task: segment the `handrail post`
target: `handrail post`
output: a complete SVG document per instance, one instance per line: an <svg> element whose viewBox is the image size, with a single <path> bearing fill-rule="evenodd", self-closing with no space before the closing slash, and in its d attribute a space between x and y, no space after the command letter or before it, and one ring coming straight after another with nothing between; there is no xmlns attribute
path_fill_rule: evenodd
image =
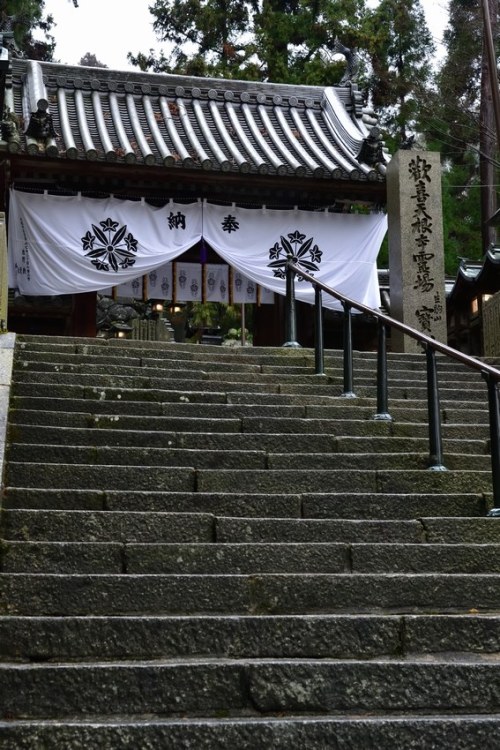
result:
<svg viewBox="0 0 500 750"><path fill-rule="evenodd" d="M435 350L428 344L425 348L427 367L427 388L429 435L429 469L436 471L446 471L443 461L441 426L441 419L440 404Z"/></svg>
<svg viewBox="0 0 500 750"><path fill-rule="evenodd" d="M344 389L342 396L346 398L355 398L356 396L353 390L353 354L352 331L352 320L351 305L346 302L342 302L344 310L343 335L343 350L344 348L343 359Z"/></svg>
<svg viewBox="0 0 500 750"><path fill-rule="evenodd" d="M490 444L492 475L492 479L494 510L500 514L500 411L499 406L498 383L490 374L483 372L481 376L486 380L488 389L489 418L490 430Z"/></svg>
<svg viewBox="0 0 500 750"><path fill-rule="evenodd" d="M324 375L324 352L323 329L322 290L316 285L314 286L315 292L315 375Z"/></svg>
<svg viewBox="0 0 500 750"><path fill-rule="evenodd" d="M292 262L292 256L287 256L286 275L285 330L285 342L282 347L295 348L301 348L301 345L297 342L296 321L295 288L294 289L295 271Z"/></svg>
<svg viewBox="0 0 500 750"><path fill-rule="evenodd" d="M377 365L377 412L374 416L374 420L385 421L393 421L388 409L388 384L387 361L387 346L386 342L387 336L387 328L385 323L382 319L378 319L378 342Z"/></svg>

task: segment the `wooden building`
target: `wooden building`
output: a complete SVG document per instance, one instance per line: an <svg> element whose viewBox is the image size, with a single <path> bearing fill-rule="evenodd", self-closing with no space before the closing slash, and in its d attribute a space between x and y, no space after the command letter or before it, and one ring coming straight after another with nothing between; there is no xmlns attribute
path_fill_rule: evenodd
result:
<svg viewBox="0 0 500 750"><path fill-rule="evenodd" d="M386 158L376 121L366 109L355 81L329 88L209 79L81 67L14 59L3 79L3 111L0 170L2 207L9 219L9 189L62 195L115 196L131 200L144 199L156 206L171 200L182 202L201 200L229 206L287 208L346 213L384 207L386 198L385 172ZM92 291L53 298L10 299L8 322L9 330L95 336L96 292ZM255 309L255 341L261 345L281 343L283 300L277 295L275 304ZM200 260L200 247L192 247L183 260ZM309 320L305 314L303 336L308 339ZM208 247L208 259L216 257Z"/></svg>

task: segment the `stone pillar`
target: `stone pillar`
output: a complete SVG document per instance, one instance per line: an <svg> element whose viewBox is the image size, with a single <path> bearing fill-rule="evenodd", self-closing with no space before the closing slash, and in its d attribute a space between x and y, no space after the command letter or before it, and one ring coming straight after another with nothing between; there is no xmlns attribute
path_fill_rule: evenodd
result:
<svg viewBox="0 0 500 750"><path fill-rule="evenodd" d="M439 152L402 150L392 158L387 171L387 198L391 316L404 323L442 342L447 343L441 187L441 168ZM391 335L391 350L401 352L418 352L423 351L416 341L393 329Z"/></svg>
<svg viewBox="0 0 500 750"><path fill-rule="evenodd" d="M7 260L7 243L6 234L5 213L0 211L0 333L7 329L8 295L8 283Z"/></svg>

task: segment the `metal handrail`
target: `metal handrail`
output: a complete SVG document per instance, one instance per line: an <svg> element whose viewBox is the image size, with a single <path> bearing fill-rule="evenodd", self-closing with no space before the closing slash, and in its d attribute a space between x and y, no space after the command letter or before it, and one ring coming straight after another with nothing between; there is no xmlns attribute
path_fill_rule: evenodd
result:
<svg viewBox="0 0 500 750"><path fill-rule="evenodd" d="M391 420L388 410L386 344L386 329L391 327L416 340L423 346L426 355L428 408L430 455L429 468L435 470L446 470L443 464L439 394L435 353L439 352L480 373L487 383L488 396L493 496L496 513L500 504L500 406L498 390L500 379L500 370L490 365L434 339L378 310L369 307L341 293L325 284L294 262L294 258L288 258L286 266L287 278L286 300L287 318L287 331L294 334L293 345L298 346L295 339L296 323L290 319L295 316L295 302L294 279L296 274L314 286L316 306L321 299L321 292L325 292L339 301L344 309L344 396L353 398L352 349L351 310L353 308L376 319L379 325L379 344L377 364L377 413L373 418ZM315 337L316 359L323 366L323 335ZM315 318L317 322L321 317L321 311L316 310ZM321 327L318 323L315 328L323 332Z"/></svg>

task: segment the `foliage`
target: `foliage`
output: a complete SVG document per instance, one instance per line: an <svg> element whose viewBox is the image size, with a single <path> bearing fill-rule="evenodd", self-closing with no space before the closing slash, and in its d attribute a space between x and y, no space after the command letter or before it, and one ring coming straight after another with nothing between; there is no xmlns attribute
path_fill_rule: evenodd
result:
<svg viewBox="0 0 500 750"><path fill-rule="evenodd" d="M345 65L334 58L335 38L340 36L344 44L351 46L359 41L365 0L343 0L333 3L328 0L249 0L156 0L150 9L154 19L153 26L159 38L174 47L169 55L162 54L155 56L152 50L147 54L129 55L129 59L141 69L182 74L317 85L330 85L340 79Z"/></svg>
<svg viewBox="0 0 500 750"><path fill-rule="evenodd" d="M484 253L484 222L489 216L482 216L481 202L494 180L485 176L486 163L495 153L484 144L494 139L494 134L484 122L484 108L481 101L481 79L483 38L483 27L479 4L474 0L451 0L449 8L449 23L444 35L447 54L436 76L435 91L430 93L422 118L422 126L425 130L428 146L440 151L443 165L443 209L446 269L448 273L455 273L461 258L480 259Z"/></svg>
<svg viewBox="0 0 500 750"><path fill-rule="evenodd" d="M95 54L88 52L79 60L79 65L89 67L94 67L107 68L108 66L97 59Z"/></svg>
<svg viewBox="0 0 500 750"><path fill-rule="evenodd" d="M406 141L410 133L414 133L418 123L421 104L425 100L431 77L431 69L430 60L434 51L434 46L431 35L426 24L424 12L419 0L381 0L378 6L366 16L365 27L368 53L371 65L371 73L368 78L367 85L374 108L381 113L381 123L392 137L393 144L400 144Z"/></svg>
<svg viewBox="0 0 500 750"><path fill-rule="evenodd" d="M230 331L236 329L241 332L241 305L229 305L213 302L195 302L193 303L187 303L186 308L189 328L195 333L195 337L199 338L202 328L220 329L222 335L226 337ZM246 313L246 323L247 327L252 328L252 306L247 305L245 309Z"/></svg>
<svg viewBox="0 0 500 750"><path fill-rule="evenodd" d="M42 0L0 0L0 25L6 31L12 30L14 34L14 40L20 52L30 59L52 61L55 43L54 39L50 32L54 24L52 16L44 16L45 4ZM44 37L42 41L35 36L35 31L41 31Z"/></svg>

